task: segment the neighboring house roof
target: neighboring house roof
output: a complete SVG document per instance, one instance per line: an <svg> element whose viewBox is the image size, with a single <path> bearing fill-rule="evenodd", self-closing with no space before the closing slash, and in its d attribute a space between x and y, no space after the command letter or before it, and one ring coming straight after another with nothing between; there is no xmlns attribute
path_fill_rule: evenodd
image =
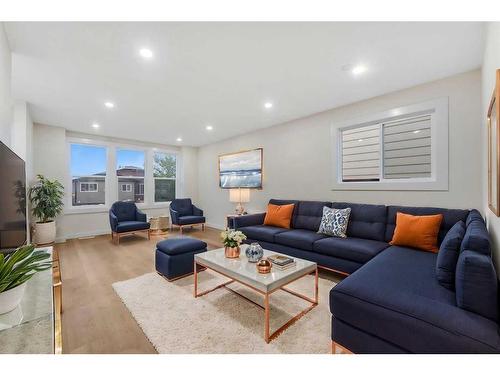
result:
<svg viewBox="0 0 500 375"><path fill-rule="evenodd" d="M143 168L140 168L132 166L124 166L117 169L117 176L132 177L144 177L145 173ZM95 176L96 177L102 177L106 175L106 172L100 172L92 175L86 176L84 176L74 177L73 180L77 180L81 178L87 178Z"/></svg>

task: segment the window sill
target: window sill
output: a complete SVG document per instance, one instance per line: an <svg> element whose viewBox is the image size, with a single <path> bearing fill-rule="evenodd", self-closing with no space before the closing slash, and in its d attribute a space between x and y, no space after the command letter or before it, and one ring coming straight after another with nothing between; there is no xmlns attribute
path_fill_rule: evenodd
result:
<svg viewBox="0 0 500 375"><path fill-rule="evenodd" d="M107 213L111 207L108 206L93 206L89 207L74 207L68 208L63 211L63 215L87 214L103 213ZM171 202L162 202L160 203L154 203L148 204L140 203L136 204L139 210L160 209L168 209Z"/></svg>

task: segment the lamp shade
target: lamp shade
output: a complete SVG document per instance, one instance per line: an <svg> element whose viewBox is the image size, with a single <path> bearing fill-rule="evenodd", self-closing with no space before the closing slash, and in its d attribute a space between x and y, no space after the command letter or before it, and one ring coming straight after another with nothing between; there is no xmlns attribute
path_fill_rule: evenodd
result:
<svg viewBox="0 0 500 375"><path fill-rule="evenodd" d="M245 203L250 201L250 189L245 189L240 188L236 189L230 189L229 192L229 198L230 202L241 203Z"/></svg>

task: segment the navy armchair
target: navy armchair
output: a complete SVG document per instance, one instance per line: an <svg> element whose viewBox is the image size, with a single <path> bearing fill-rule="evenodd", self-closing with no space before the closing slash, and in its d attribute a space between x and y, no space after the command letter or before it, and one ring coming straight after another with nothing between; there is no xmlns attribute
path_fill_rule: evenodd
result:
<svg viewBox="0 0 500 375"><path fill-rule="evenodd" d="M188 226L192 227L195 225L201 225L203 231L206 219L203 215L203 211L194 205L193 206L192 202L190 198L185 198L183 199L174 199L170 205L170 209L171 227L176 226L180 228L181 235L184 226Z"/></svg>
<svg viewBox="0 0 500 375"><path fill-rule="evenodd" d="M147 221L146 214L138 210L134 202L128 202L118 201L112 205L109 211L109 217L112 234L112 240L118 244L121 236L135 234L139 232L146 232L148 240L150 237L150 225Z"/></svg>

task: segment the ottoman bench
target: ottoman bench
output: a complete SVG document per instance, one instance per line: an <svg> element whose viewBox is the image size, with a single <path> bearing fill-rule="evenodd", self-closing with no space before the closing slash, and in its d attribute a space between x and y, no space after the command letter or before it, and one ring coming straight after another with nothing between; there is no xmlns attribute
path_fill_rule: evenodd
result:
<svg viewBox="0 0 500 375"><path fill-rule="evenodd" d="M189 237L181 237L159 241L156 246L155 261L156 272L165 277L170 281L186 276L193 273L194 261L194 255L203 252L207 251L207 245L205 242Z"/></svg>

